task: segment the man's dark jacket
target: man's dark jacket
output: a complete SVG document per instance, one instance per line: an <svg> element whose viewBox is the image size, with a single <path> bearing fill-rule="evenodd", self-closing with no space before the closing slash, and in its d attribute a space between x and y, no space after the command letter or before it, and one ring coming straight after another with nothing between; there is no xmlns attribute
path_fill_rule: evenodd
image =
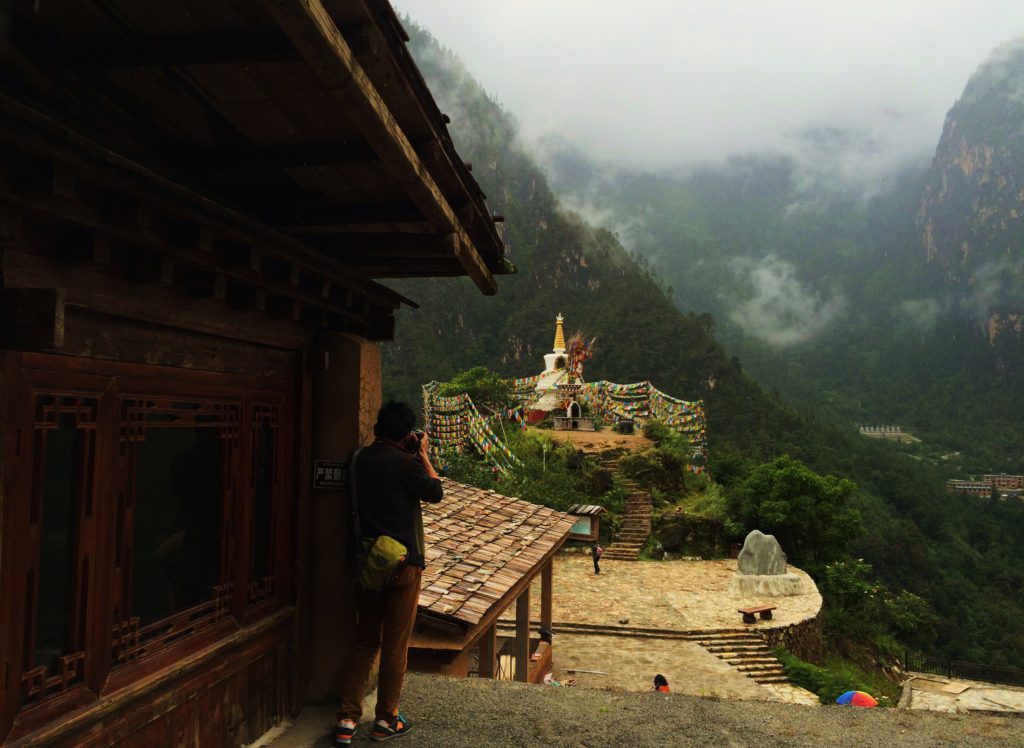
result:
<svg viewBox="0 0 1024 748"><path fill-rule="evenodd" d="M421 512L420 501L436 503L442 499L443 489L439 479L429 477L418 453L411 453L391 443L378 441L358 452L353 471L350 459L350 482L355 479L361 536L367 539L387 535L402 543L408 550L408 564L425 567L425 560L418 551L416 518Z"/></svg>

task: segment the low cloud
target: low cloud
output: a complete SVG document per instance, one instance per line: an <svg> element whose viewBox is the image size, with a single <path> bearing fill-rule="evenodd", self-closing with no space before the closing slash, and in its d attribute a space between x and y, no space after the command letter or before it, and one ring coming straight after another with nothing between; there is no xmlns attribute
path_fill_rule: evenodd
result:
<svg viewBox="0 0 1024 748"><path fill-rule="evenodd" d="M1003 256L998 259L981 265L975 270L969 282L970 286L968 292L961 300L961 309L979 319L986 319L992 312L1001 311L1020 312L1024 304L1024 258L1014 258Z"/></svg>
<svg viewBox="0 0 1024 748"><path fill-rule="evenodd" d="M934 329L943 310L943 306L938 300L931 298L920 298L918 299L908 299L899 303L896 308L896 314L899 321L915 329L925 332Z"/></svg>
<svg viewBox="0 0 1024 748"><path fill-rule="evenodd" d="M1017 0L865 0L855 3L790 0L786 2L643 0L632 4L538 0L394 0L396 7L421 23L466 60L472 73L519 117L528 141L535 142L554 132L571 139L584 151L625 167L654 171L725 164L730 157L751 154L786 154L804 149L800 134L810 129L830 128L866 136L838 155L836 169L858 183L872 185L887 167L931 155L938 141L946 112L961 93L969 76L996 46L1024 27L1024 5ZM654 23L636 23L637 17L655 19Z"/></svg>
<svg viewBox="0 0 1024 748"><path fill-rule="evenodd" d="M724 298L731 309L729 316L744 332L770 345L781 348L807 342L823 331L843 315L847 307L847 300L840 290L835 289L826 297L809 287L797 277L795 266L772 255L759 260L744 258L733 261L732 267L739 285L747 293L741 298Z"/></svg>
<svg viewBox="0 0 1024 748"><path fill-rule="evenodd" d="M1018 37L997 47L971 77L964 98L969 101L974 95L984 92L987 96L993 90L1000 92L1009 100L1016 102L1024 101L1024 81L1019 74L1021 57L1024 53L1024 37ZM985 86L978 87L979 82L983 82Z"/></svg>

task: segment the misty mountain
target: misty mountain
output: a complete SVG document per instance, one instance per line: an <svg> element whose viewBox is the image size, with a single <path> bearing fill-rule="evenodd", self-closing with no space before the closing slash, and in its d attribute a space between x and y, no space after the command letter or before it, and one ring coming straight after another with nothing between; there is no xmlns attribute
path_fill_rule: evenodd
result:
<svg viewBox="0 0 1024 748"><path fill-rule="evenodd" d="M726 491L762 462L787 453L818 471L849 477L859 484L855 499L869 530L854 548L893 589L908 589L930 601L943 619L938 646L948 654L970 660L1024 664L1024 609L1019 598L1024 560L1017 537L1024 526L1023 507L996 504L984 512L942 490L946 470L910 459L887 445L860 438L853 429L836 427L809 406L824 398L818 393L794 407L759 387L743 364L717 341L720 328L711 314L681 305L683 282L692 294L733 293L729 263L737 258L765 259L750 252L749 237L762 237L765 247L787 231L793 244L777 245L775 275L812 293L835 284L849 301L829 330L846 325L862 332L876 317L853 305L862 296L893 299L918 292L881 266L885 257L927 271L924 255L895 251L920 244L913 221L921 183L897 204L891 197L880 205L885 220L866 211L871 199L862 190L836 191L836 200L848 206L846 212L819 212L797 224L786 223L785 209L799 185L799 165L782 159L746 159L730 170L666 176L632 174L630 182L581 154L566 150L565 169L576 169L576 190L563 200L521 141L515 120L480 88L453 54L441 48L426 32L407 21L411 51L442 108L451 118L452 135L497 212L506 216L505 238L519 274L500 278L497 297L483 297L466 279L399 281L391 285L423 304L420 310L403 310L396 341L383 347L385 395L419 402L423 381L447 378L474 365L485 365L509 377L536 374L552 343L554 314L563 312L570 332L578 328L597 339L597 353L587 364L587 378L626 382L650 379L662 391L684 398L704 398L708 412L709 470ZM813 352L817 341L832 340L836 371L848 367L854 377L873 368L876 379L893 373L909 401L921 383L890 371L886 358L921 335L911 330L898 344L881 328L877 353L844 345L840 336L819 332L787 349ZM605 197L606 219L644 215L644 232L666 231L688 255L671 277L639 252L623 229L599 228L579 193ZM882 260L846 279L829 257L805 272L798 267L821 240L855 258L863 245ZM934 350L934 382L948 384L964 344L954 335L945 348ZM889 237L888 219L906 235L899 246L872 237ZM725 256L720 285L704 269L721 260ZM797 385L819 393L811 377L792 376ZM837 229L845 229L849 246L829 237ZM847 390L835 389L836 399L847 403ZM664 243L666 261L671 262L673 244ZM787 359L799 375L801 359Z"/></svg>
<svg viewBox="0 0 1024 748"><path fill-rule="evenodd" d="M899 423L925 439L933 455L961 451L946 467L954 473L1024 470L1024 438L1013 415L1024 401L1023 336L997 336L994 332L1022 326L1019 309L1024 303L1020 186L1024 181L1021 132L1024 78L1020 73L1019 45L1008 45L982 66L951 113L933 164L912 161L868 180L849 165L872 149L871 142L839 128L809 129L796 134L789 154L750 155L686 172L642 173L593 160L564 139L548 138L541 157L555 191L580 214L610 230L671 289L678 308L713 314L719 339L763 385L776 389L788 400L809 405L851 429L858 423ZM964 241L973 248L963 259ZM989 238L981 241L979 224Z"/></svg>
<svg viewBox="0 0 1024 748"><path fill-rule="evenodd" d="M972 76L963 93L947 115L916 220L928 258L941 267L960 306L983 322L992 343L1002 334L1017 338L1024 334L1024 38L999 47Z"/></svg>

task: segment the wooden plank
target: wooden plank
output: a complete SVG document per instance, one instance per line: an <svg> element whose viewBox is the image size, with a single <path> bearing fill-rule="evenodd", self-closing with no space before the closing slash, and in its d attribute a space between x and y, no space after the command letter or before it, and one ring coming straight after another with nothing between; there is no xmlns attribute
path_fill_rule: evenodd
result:
<svg viewBox="0 0 1024 748"><path fill-rule="evenodd" d="M63 289L47 288L10 288L0 288L0 347L15 350L58 350L63 347L65 334L65 293Z"/></svg>
<svg viewBox="0 0 1024 748"><path fill-rule="evenodd" d="M116 745L144 745L133 740L135 733L144 726L176 712L191 698L195 698L195 732L199 739L188 739L187 745L208 746L237 745L219 738L229 733L233 719L237 728L245 710L244 691L239 702L233 699L238 695L227 685L237 686L240 671L244 675L252 664L278 647L278 643L284 641L294 613L294 609L286 608L212 646L176 662L171 666L146 676L126 687L105 695L91 705L48 723L32 736L31 745L55 744L88 748Z"/></svg>
<svg viewBox="0 0 1024 748"><path fill-rule="evenodd" d="M497 292L496 282L446 198L355 56L320 0L264 0L268 10L289 37L313 71L335 96L353 113L355 122L362 134L425 217L437 230L455 237L452 249L465 271L484 294L492 295Z"/></svg>
<svg viewBox="0 0 1024 748"><path fill-rule="evenodd" d="M167 327L293 350L308 349L312 343L312 334L286 322L276 321L257 311L234 310L212 299L187 299L165 287L140 285L82 268L69 273L67 266L49 259L13 250L6 250L3 256L3 275L8 286L34 289L56 281L65 285L65 304L112 316L137 320Z"/></svg>
<svg viewBox="0 0 1024 748"><path fill-rule="evenodd" d="M177 367L264 377L285 378L293 376L296 353L278 348L237 342L153 325L133 319L117 318L72 306L65 316L65 343L61 352L67 355L123 362Z"/></svg>

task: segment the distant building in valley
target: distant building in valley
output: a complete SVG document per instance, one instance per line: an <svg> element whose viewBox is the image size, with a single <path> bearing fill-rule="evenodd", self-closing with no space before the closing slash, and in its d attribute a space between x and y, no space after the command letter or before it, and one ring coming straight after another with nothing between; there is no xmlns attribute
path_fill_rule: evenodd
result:
<svg viewBox="0 0 1024 748"><path fill-rule="evenodd" d="M1024 475L989 474L983 476L980 481L972 480L950 479L946 481L946 490L951 493L988 496L995 490L1004 498L1020 498L1024 491Z"/></svg>
<svg viewBox="0 0 1024 748"><path fill-rule="evenodd" d="M903 431L901 426L897 425L860 425L858 430L861 435L869 438L893 440L903 443L916 442L921 441L908 432Z"/></svg>
<svg viewBox="0 0 1024 748"><path fill-rule="evenodd" d="M1003 473L998 474L992 474L984 475L982 480L988 483L994 487L1001 490L1017 490L1024 489L1024 475L1010 475Z"/></svg>
<svg viewBox="0 0 1024 748"><path fill-rule="evenodd" d="M945 482L946 490L951 493L955 493L984 496L990 496L992 492L992 484L984 481L978 481L955 479L950 479Z"/></svg>

